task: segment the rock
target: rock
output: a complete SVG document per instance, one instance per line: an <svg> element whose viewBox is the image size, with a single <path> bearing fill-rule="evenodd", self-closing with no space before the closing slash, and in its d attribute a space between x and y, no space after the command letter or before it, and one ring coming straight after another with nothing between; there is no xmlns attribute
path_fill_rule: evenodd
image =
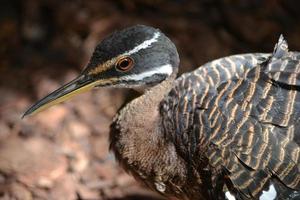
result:
<svg viewBox="0 0 300 200"><path fill-rule="evenodd" d="M106 160L108 156L109 152L109 144L108 137L100 136L92 136L90 139L92 153L93 157L102 161Z"/></svg>
<svg viewBox="0 0 300 200"><path fill-rule="evenodd" d="M63 105L56 105L43 111L33 116L31 120L34 120L39 126L43 126L47 130L51 130L51 131L55 130L59 130L61 126L61 124L68 114L69 113L67 107Z"/></svg>
<svg viewBox="0 0 300 200"><path fill-rule="evenodd" d="M10 135L11 131L11 129L10 129L8 124L2 121L0 121L0 140L4 140L5 139Z"/></svg>
<svg viewBox="0 0 300 200"><path fill-rule="evenodd" d="M136 184L136 180L131 176L125 173L120 174L118 177L117 175L116 181L116 185L117 183L118 187L125 187L129 185L133 185Z"/></svg>
<svg viewBox="0 0 300 200"><path fill-rule="evenodd" d="M99 164L95 165L96 176L97 174L101 179L108 180L115 180L118 175L118 167L114 166L111 161L107 161L101 164Z"/></svg>
<svg viewBox="0 0 300 200"><path fill-rule="evenodd" d="M76 152L76 153L75 157L71 160L71 169L76 172L81 172L88 166L89 160L87 156L84 152Z"/></svg>
<svg viewBox="0 0 300 200"><path fill-rule="evenodd" d="M76 190L77 185L77 181L72 174L66 174L66 175L56 180L53 187L50 191L49 199L54 200L58 199L71 200L77 199Z"/></svg>
<svg viewBox="0 0 300 200"><path fill-rule="evenodd" d="M102 200L101 196L100 198L99 195L99 191L94 189L91 189L85 186L86 185L79 184L78 186L77 184L76 192L80 198L81 199L93 199Z"/></svg>
<svg viewBox="0 0 300 200"><path fill-rule="evenodd" d="M75 173L84 171L88 165L89 163L89 158L87 153L85 150L84 146L78 142L74 141L70 138L63 138L64 139L61 139L62 143L61 145L63 153L68 157L69 163L69 169ZM84 138L84 142L86 139L87 138Z"/></svg>
<svg viewBox="0 0 300 200"><path fill-rule="evenodd" d="M48 200L49 198L49 190L43 189L45 188L33 187L32 190L32 194L34 198L34 200Z"/></svg>
<svg viewBox="0 0 300 200"><path fill-rule="evenodd" d="M44 139L37 137L26 140L22 140L18 138L12 137L6 140L1 142L0 147L0 171L7 175L14 175L17 179L17 180L30 187L34 186L51 187L53 181L63 175L66 170L67 166L66 160L61 153L58 152L55 145Z"/></svg>
<svg viewBox="0 0 300 200"><path fill-rule="evenodd" d="M105 199L122 199L124 197L124 193L119 189L121 188L105 188L104 187L103 192Z"/></svg>
<svg viewBox="0 0 300 200"><path fill-rule="evenodd" d="M41 188L48 189L53 187L53 181L47 178L43 177L41 177L37 182L37 186Z"/></svg>
<svg viewBox="0 0 300 200"><path fill-rule="evenodd" d="M91 132L87 125L84 123L80 121L76 120L71 120L73 121L70 121L67 125L68 130L72 136L76 139L78 139L89 136L90 132Z"/></svg>
<svg viewBox="0 0 300 200"><path fill-rule="evenodd" d="M33 198L31 192L26 188L22 185L17 183L14 183L10 185L10 190L9 188L11 195L10 193L11 199L22 200L32 200Z"/></svg>

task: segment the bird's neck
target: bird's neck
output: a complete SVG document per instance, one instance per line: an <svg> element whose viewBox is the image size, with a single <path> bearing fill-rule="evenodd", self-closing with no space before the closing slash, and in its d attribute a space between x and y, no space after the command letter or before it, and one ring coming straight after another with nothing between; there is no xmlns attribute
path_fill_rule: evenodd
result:
<svg viewBox="0 0 300 200"><path fill-rule="evenodd" d="M165 80L159 84L149 89L145 90L143 94L137 98L133 100L124 107L123 107L115 118L112 126L116 125L118 127L122 129L121 134L118 139L131 140L127 142L138 140L141 141L145 140L147 141L152 138L158 137L160 133L156 133L154 129L158 126L160 129L160 118L159 107L161 102L164 98L169 92L173 86L176 76L176 72L169 77ZM113 132L110 134L114 134ZM113 135L110 136L113 137Z"/></svg>
<svg viewBox="0 0 300 200"><path fill-rule="evenodd" d="M158 161L158 157L163 151L163 154L168 154L172 147L164 144L162 122L159 110L160 103L172 88L176 75L175 73L164 81L148 90L142 95L132 101L124 107L116 117L111 127L110 140L111 144L111 148L115 154L117 159L123 164L125 169L140 175L142 174L146 175L147 171L151 171L152 163Z"/></svg>

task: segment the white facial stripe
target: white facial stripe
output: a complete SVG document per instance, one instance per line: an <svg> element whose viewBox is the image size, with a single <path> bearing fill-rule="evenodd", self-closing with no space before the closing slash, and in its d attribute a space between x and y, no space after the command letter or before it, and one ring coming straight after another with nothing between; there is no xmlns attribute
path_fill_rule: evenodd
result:
<svg viewBox="0 0 300 200"><path fill-rule="evenodd" d="M259 200L274 200L276 198L277 194L277 193L273 184L271 184L268 191L263 191L262 195L260 196Z"/></svg>
<svg viewBox="0 0 300 200"><path fill-rule="evenodd" d="M172 74L173 70L171 65L170 64L166 64L166 65L161 66L153 69L149 71L144 72L140 74L134 74L122 77L123 80L133 80L137 81L145 79L144 78L153 76L155 74L163 74L168 75L168 76Z"/></svg>
<svg viewBox="0 0 300 200"><path fill-rule="evenodd" d="M143 42L137 46L133 48L134 49L128 51L121 55L130 55L135 53L141 50L141 49L145 49L149 47L150 47L151 44L155 42L157 42L157 40L160 35L160 34L161 33L158 32L154 33L153 37L150 39Z"/></svg>
<svg viewBox="0 0 300 200"><path fill-rule="evenodd" d="M236 200L236 199L228 190L225 194L226 198L229 200Z"/></svg>

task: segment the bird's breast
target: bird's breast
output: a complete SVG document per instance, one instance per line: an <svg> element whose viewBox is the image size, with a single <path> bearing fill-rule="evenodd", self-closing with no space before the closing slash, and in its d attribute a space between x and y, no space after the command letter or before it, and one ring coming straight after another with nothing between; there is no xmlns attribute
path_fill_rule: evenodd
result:
<svg viewBox="0 0 300 200"><path fill-rule="evenodd" d="M124 169L135 177L139 181L143 183L150 188L166 196L176 196L181 198L179 199L191 199L186 195L188 190L198 190L200 182L196 183L189 182L187 178L187 168L188 164L178 155L173 143L167 141L162 137L163 131L158 124L160 120L155 120L151 119L147 121L147 127L137 127L138 123L129 125L129 122L125 122L125 114L121 114L123 117L117 117L111 126L110 140L111 144L110 145L111 149L115 155L117 160Z"/></svg>

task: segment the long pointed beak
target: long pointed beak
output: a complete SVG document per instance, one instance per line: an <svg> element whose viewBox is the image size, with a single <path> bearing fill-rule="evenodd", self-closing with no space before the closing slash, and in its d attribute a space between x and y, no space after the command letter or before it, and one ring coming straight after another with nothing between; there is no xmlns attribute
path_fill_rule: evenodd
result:
<svg viewBox="0 0 300 200"><path fill-rule="evenodd" d="M81 75L70 82L61 87L48 95L37 102L33 105L23 114L22 118L26 117L24 116L32 115L52 106L61 102L65 101L78 94L82 93L91 89L95 87L98 83L98 81L93 81L90 77L85 75Z"/></svg>

